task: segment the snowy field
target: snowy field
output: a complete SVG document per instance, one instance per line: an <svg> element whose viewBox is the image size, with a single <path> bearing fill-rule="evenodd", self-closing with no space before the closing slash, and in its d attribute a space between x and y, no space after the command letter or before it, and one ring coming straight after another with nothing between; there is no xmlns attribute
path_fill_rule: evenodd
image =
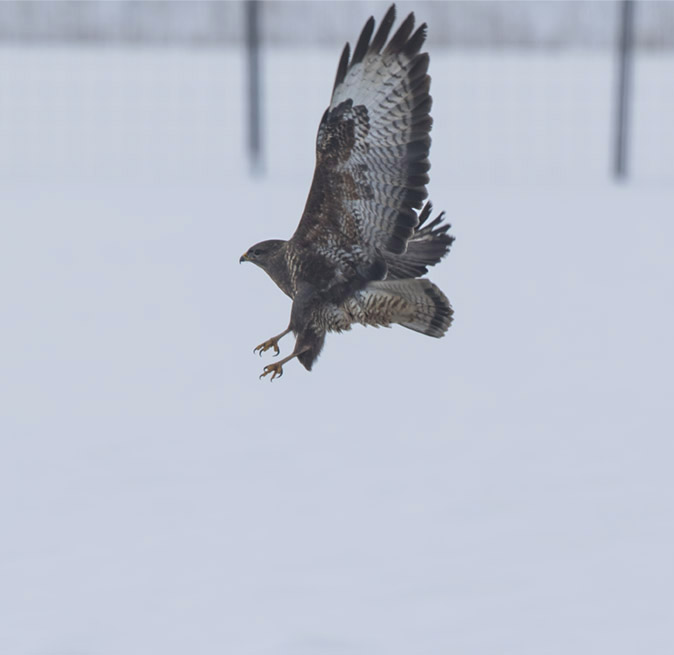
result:
<svg viewBox="0 0 674 655"><path fill-rule="evenodd" d="M674 650L674 511L672 390L674 298L674 58L643 57L637 62L631 180L619 187L608 178L613 60L608 54L431 53L434 106L431 199L448 212L457 240L449 257L430 274L455 304L455 325L441 342L403 329L364 329L329 338L312 374L292 362L279 382L258 381L264 363L251 348L286 326L290 302L259 269L238 264L239 255L258 239L290 236L299 218L311 178L315 130L332 86L337 52L274 52L266 59L267 175L249 178L245 150L242 62L239 53L216 50L4 49L0 51L0 179L2 189L0 441L0 653L4 655L445 655L670 655Z"/></svg>

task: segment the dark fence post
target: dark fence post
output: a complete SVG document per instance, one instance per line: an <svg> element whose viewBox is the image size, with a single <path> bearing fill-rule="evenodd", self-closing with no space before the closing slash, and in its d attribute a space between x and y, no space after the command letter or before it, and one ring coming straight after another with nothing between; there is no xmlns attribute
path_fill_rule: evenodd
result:
<svg viewBox="0 0 674 655"><path fill-rule="evenodd" d="M263 170L261 132L261 120L262 116L261 101L260 43L261 42L260 27L261 0L246 0L245 4L246 20L246 38L248 78L248 141L251 169L254 174L260 174Z"/></svg>
<svg viewBox="0 0 674 655"><path fill-rule="evenodd" d="M614 174L617 179L625 179L627 175L627 165L629 130L629 112L631 101L631 89L633 62L634 6L633 0L621 0L620 9L620 26L618 48L618 82L617 86L614 167Z"/></svg>

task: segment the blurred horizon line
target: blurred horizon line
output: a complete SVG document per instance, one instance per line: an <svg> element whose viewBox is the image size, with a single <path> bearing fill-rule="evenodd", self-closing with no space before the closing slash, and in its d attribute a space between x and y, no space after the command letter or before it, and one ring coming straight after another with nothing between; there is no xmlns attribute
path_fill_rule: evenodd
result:
<svg viewBox="0 0 674 655"><path fill-rule="evenodd" d="M83 44L89 45L206 46L238 46L244 43L245 1L179 0L120 0L113 2L98 0L6 0L0 3L0 45ZM540 49L580 48L605 49L616 45L620 1L588 0L573 2L557 0L482 0L442 2L425 0L396 2L400 16L414 10L418 20L429 23L429 43L434 47L477 49L531 48ZM265 46L339 45L356 39L368 15L380 18L389 2L373 0L358 2L311 2L291 0L262 1L262 41ZM674 50L674 2L636 2L635 47L648 50Z"/></svg>

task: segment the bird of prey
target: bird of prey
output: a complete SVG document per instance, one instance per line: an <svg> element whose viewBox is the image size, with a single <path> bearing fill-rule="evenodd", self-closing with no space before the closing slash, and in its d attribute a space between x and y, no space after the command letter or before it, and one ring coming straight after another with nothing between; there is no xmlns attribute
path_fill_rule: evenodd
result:
<svg viewBox="0 0 674 655"><path fill-rule="evenodd" d="M306 205L297 229L289 240L266 240L252 246L239 260L255 263L293 300L288 328L253 349L261 354L273 348L278 356L280 339L292 331L297 338L291 355L264 367L262 376L281 377L284 364L295 357L309 371L321 351L326 333L349 330L354 323L375 326L397 324L433 337L442 337L452 322L453 311L447 297L435 284L421 277L448 252L453 241L442 213L429 223L431 205L427 198L431 120L429 54L420 52L426 37L426 23L414 31L414 13L410 13L389 40L395 17L395 5L390 6L375 34L375 21L371 16L364 26L351 57L348 42L339 61L331 101L319 125L316 144L316 167Z"/></svg>

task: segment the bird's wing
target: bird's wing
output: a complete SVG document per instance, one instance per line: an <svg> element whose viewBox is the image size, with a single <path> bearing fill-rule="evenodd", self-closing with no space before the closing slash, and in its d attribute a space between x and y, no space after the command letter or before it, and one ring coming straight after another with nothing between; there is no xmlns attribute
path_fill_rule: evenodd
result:
<svg viewBox="0 0 674 655"><path fill-rule="evenodd" d="M444 222L444 211L430 222L426 223L433 209L430 201L425 204L419 215L419 223L408 243L406 252L401 254L384 253L388 270L387 279L400 279L421 277L428 272L428 267L435 265L447 254L455 238L447 233L451 226Z"/></svg>
<svg viewBox="0 0 674 655"><path fill-rule="evenodd" d="M414 15L410 14L389 41L388 39L395 17L395 6L391 5L373 38L375 23L372 17L366 23L351 58L347 42L339 64L330 105L324 114L317 135L317 162L312 185L301 221L291 241L336 262L357 258L358 271L372 271L372 278L383 277L386 271L384 253L403 254L418 222L416 211L427 196L431 119L430 78L427 74L429 58L427 53L419 53L427 34L425 23L414 32Z"/></svg>

